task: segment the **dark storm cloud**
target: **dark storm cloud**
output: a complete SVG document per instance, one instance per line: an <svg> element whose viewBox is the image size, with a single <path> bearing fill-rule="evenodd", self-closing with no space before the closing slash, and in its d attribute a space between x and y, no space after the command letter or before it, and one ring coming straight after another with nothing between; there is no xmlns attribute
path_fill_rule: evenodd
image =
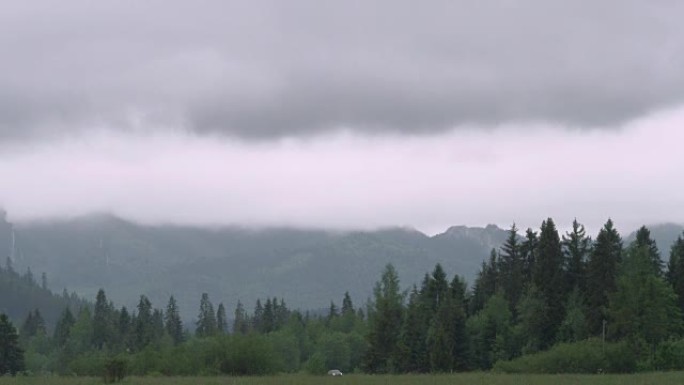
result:
<svg viewBox="0 0 684 385"><path fill-rule="evenodd" d="M607 127L684 101L684 28L684 3L673 1L421 1L208 1L186 2L170 1L110 1L18 2L2 5L0 16L0 138L23 138L83 131L95 127L128 130L167 128L250 137L274 137L311 134L339 128L367 132L383 131L406 133L434 132L468 124L481 125L533 121L550 121L572 127Z"/></svg>

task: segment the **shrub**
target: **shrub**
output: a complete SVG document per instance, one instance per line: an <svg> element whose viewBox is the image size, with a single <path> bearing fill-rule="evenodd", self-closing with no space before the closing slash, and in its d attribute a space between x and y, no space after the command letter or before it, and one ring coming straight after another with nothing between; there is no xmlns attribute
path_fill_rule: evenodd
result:
<svg viewBox="0 0 684 385"><path fill-rule="evenodd" d="M654 364L656 370L680 370L684 369L684 339L674 340L666 341L658 345L655 353Z"/></svg>
<svg viewBox="0 0 684 385"><path fill-rule="evenodd" d="M606 343L604 347L600 340L593 339L572 343L559 343L547 351L526 355L510 361L500 361L496 363L493 370L508 373L595 373L600 372L621 373L634 372L636 368L636 358L626 343Z"/></svg>

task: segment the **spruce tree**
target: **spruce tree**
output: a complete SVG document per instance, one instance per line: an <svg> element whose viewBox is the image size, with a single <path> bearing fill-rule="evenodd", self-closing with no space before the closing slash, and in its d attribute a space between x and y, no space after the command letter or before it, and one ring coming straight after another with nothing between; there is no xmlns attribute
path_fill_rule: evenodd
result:
<svg viewBox="0 0 684 385"><path fill-rule="evenodd" d="M217 329L220 334L226 333L227 331L227 319L225 309L223 303L220 303L217 309L216 319L217 321Z"/></svg>
<svg viewBox="0 0 684 385"><path fill-rule="evenodd" d="M469 305L469 314L474 315L483 308L490 297L495 294L497 287L498 274L497 267L497 255L496 250L492 249L490 255L489 262L482 262L482 267L475 280L473 291Z"/></svg>
<svg viewBox="0 0 684 385"><path fill-rule="evenodd" d="M563 244L566 263L566 275L567 279L566 286L569 291L573 291L576 287L583 296L585 289L585 279L587 259L591 249L591 240L586 234L585 227L575 219L572 224L572 230L563 237Z"/></svg>
<svg viewBox="0 0 684 385"><path fill-rule="evenodd" d="M94 309L93 322L93 345L98 349L102 349L109 340L112 334L111 328L112 326L112 321L111 316L112 310L109 305L104 290L100 288L96 297L96 301Z"/></svg>
<svg viewBox="0 0 684 385"><path fill-rule="evenodd" d="M4 313L0 315L0 373L4 374L8 373L14 376L19 372L24 371L24 353L19 344L19 337L15 328L7 316Z"/></svg>
<svg viewBox="0 0 684 385"><path fill-rule="evenodd" d="M263 325L262 327L264 315L264 309L261 303L260 299L257 299L252 319L252 329L258 332L261 332Z"/></svg>
<svg viewBox="0 0 684 385"><path fill-rule="evenodd" d="M521 251L523 262L523 281L527 283L531 283L534 268L537 258L539 240L536 232L534 232L531 228L528 228L525 235L525 239L521 245Z"/></svg>
<svg viewBox="0 0 684 385"><path fill-rule="evenodd" d="M646 248L652 267L654 271L658 276L662 276L663 272L664 264L661 258L660 253L657 246L655 241L651 237L650 230L646 226L642 226L636 233L635 241L629 246L636 248Z"/></svg>
<svg viewBox="0 0 684 385"><path fill-rule="evenodd" d="M134 331L134 342L135 348L139 351L151 343L154 339L154 333L152 304L145 295L141 295L137 308L138 312L135 320Z"/></svg>
<svg viewBox="0 0 684 385"><path fill-rule="evenodd" d="M249 321L244 308L243 304L238 300L234 314L233 333L237 334L241 334L246 335L249 331Z"/></svg>
<svg viewBox="0 0 684 385"><path fill-rule="evenodd" d="M521 246L518 239L518 229L514 223L509 231L509 236L501 248L500 257L499 271L501 286L504 296L509 304L509 309L514 312L518 302L522 294L524 281L523 278L523 261L521 253Z"/></svg>
<svg viewBox="0 0 684 385"><path fill-rule="evenodd" d="M342 307L341 311L343 315L345 315L349 313L354 313L354 309L352 301L348 291L344 293L344 297L342 303Z"/></svg>
<svg viewBox="0 0 684 385"><path fill-rule="evenodd" d="M587 323L589 334L594 336L601 335L604 322L607 318L608 298L615 290L619 264L622 258L622 241L610 218L599 233L593 246L587 265L586 279Z"/></svg>
<svg viewBox="0 0 684 385"><path fill-rule="evenodd" d="M364 369L371 373L386 373L393 370L392 361L398 353L398 338L400 334L403 315L403 295L400 290L398 274L392 264L387 264L380 281L376 283L374 290L374 301L372 305L372 315L369 320L369 333L367 339L369 345L364 358Z"/></svg>
<svg viewBox="0 0 684 385"><path fill-rule="evenodd" d="M533 283L539 290L546 303L549 312L546 323L542 327L543 334L541 344L544 349L554 344L557 330L565 316L565 308L564 310L565 296L563 262L563 256L560 242L560 238L552 218L550 218L542 223L539 239L537 259L534 266L533 275Z"/></svg>
<svg viewBox="0 0 684 385"><path fill-rule="evenodd" d="M165 316L165 327L166 331L173 341L175 345L180 344L184 340L182 319L181 320L177 303L173 295L169 299L166 309Z"/></svg>
<svg viewBox="0 0 684 385"><path fill-rule="evenodd" d="M428 319L424 302L421 298L417 288L414 286L410 294L405 316L402 324L398 346L398 364L402 372L415 373L427 373L430 369L427 351L427 339Z"/></svg>
<svg viewBox="0 0 684 385"><path fill-rule="evenodd" d="M677 298L677 303L681 311L684 312L684 239L680 235L671 247L670 258L668 264L668 268L667 277L670 284L672 286Z"/></svg>
<svg viewBox="0 0 684 385"><path fill-rule="evenodd" d="M652 254L647 243L640 247L631 247L628 251L616 283L617 289L609 295L610 304L608 329L610 337L614 339L626 338L631 341L643 340L647 342L650 347L645 353L650 354L659 342L675 336L681 331L682 323L682 314L676 304L676 296L672 289L657 273L654 268Z"/></svg>
<svg viewBox="0 0 684 385"><path fill-rule="evenodd" d="M196 323L196 335L199 337L206 337L211 336L216 334L217 330L217 322L213 306L210 301L207 293L203 293L201 297L199 314Z"/></svg>
<svg viewBox="0 0 684 385"><path fill-rule="evenodd" d="M62 313L56 325L54 330L53 339L58 347L63 347L67 342L70 336L70 332L72 327L76 321L69 307L66 307Z"/></svg>

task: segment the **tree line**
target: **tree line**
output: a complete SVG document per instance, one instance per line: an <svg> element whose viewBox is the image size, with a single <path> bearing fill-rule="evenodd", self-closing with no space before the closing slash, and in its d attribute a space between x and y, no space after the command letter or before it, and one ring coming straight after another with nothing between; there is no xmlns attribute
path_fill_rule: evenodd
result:
<svg viewBox="0 0 684 385"><path fill-rule="evenodd" d="M5 343L11 340L7 319L0 319L0 342L16 355L16 368L67 374L99 375L113 358L126 362L128 373L179 375L210 374L257 374L304 371L323 373L330 369L374 373L423 373L480 370L533 370L624 371L683 368L684 349L684 241L680 236L669 251L669 261L666 265L647 227L639 229L633 242L626 246L610 219L593 240L576 220L569 232L560 236L553 219L546 219L538 231L527 229L523 234L513 225L504 244L484 261L471 289L458 274L450 278L439 264L416 285L402 289L395 267L387 265L366 304L356 308L346 292L339 307L332 301L327 311L313 313L289 309L282 298L258 299L250 313L240 301L229 318L221 302L216 309L206 293L201 296L196 319L191 326L183 324L173 295L164 308L155 308L146 296L141 296L136 309L116 308L100 289L92 306L81 306L77 312L66 306L52 333L48 332L39 309L30 312L20 327L15 343ZM553 365L565 359L572 365Z"/></svg>

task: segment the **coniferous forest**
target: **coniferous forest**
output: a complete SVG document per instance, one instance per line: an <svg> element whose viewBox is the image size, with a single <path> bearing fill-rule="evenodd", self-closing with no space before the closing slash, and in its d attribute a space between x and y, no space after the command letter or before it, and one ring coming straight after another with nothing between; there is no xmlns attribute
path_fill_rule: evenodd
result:
<svg viewBox="0 0 684 385"><path fill-rule="evenodd" d="M204 294L198 299L196 319L184 323L173 295L166 304L154 304L143 294L135 308L117 307L101 289L92 303L64 294L63 308L54 325L44 319L45 308L36 307L14 324L6 315L0 316L0 373L50 373L100 376L104 373L147 375L245 375L303 371L321 375L334 368L346 372L385 373L435 373L492 370L504 372L541 373L576 372L580 373L625 372L684 369L684 239L680 236L670 250L659 250L646 226L638 230L634 241L626 245L610 219L593 239L576 220L569 231L561 235L550 217L536 230L519 231L514 224L505 243L485 261L471 286L457 274L450 276L438 263L411 287L403 286L393 265L387 265L368 299L354 301L345 292L325 310L312 311L289 309L285 298L273 297L227 309ZM46 289L6 267L0 272L5 286L16 289L20 282L35 286L34 294ZM44 303L54 306L59 295Z"/></svg>

